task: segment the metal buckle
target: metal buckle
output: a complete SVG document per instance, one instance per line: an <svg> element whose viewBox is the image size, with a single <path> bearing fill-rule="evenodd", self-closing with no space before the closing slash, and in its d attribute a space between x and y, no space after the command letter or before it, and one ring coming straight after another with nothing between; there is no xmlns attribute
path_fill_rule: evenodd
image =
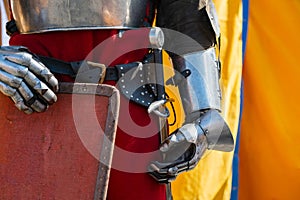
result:
<svg viewBox="0 0 300 200"><path fill-rule="evenodd" d="M79 70L76 77L76 82L85 83L100 83L100 84L104 82L106 73L106 67L104 64L92 62L90 61L83 61L80 66Z"/></svg>

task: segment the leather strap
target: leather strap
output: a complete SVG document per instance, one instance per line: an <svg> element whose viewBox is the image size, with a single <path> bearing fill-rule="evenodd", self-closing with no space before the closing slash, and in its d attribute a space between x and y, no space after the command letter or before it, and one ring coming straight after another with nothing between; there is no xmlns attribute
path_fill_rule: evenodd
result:
<svg viewBox="0 0 300 200"><path fill-rule="evenodd" d="M75 78L79 70L82 65L84 61L67 62L53 58L44 56L38 56L38 57L43 64L53 73L67 75L73 78ZM118 70L116 66L111 66L113 67L108 67L107 66L104 80L109 81L118 81L119 77L119 75Z"/></svg>

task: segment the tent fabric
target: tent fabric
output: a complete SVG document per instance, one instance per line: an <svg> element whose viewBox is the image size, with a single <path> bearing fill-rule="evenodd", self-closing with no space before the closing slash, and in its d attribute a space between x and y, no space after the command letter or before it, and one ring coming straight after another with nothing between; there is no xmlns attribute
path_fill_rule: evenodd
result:
<svg viewBox="0 0 300 200"><path fill-rule="evenodd" d="M219 19L221 31L221 53L222 71L221 80L223 99L223 110L222 114L229 125L236 139L237 134L240 114L240 94L241 84L242 62L242 2L239 0L214 0ZM229 153L225 153L214 151L208 151L194 170L180 175L178 177L172 185L172 191L174 200L225 200L230 199L232 180L232 161L234 152Z"/></svg>
<svg viewBox="0 0 300 200"><path fill-rule="evenodd" d="M300 70L296 54L300 45L299 34L300 28L299 24L300 14L300 1L296 0L287 1L265 1L251 0L249 4L249 15L248 34L243 74L244 84L244 100L243 115L241 123L240 154L240 160L239 199L244 200L266 200L264 199L295 200L300 199L300 149L298 136L299 132L298 126L300 115L300 109L299 104L300 96L298 91L300 90L299 77Z"/></svg>

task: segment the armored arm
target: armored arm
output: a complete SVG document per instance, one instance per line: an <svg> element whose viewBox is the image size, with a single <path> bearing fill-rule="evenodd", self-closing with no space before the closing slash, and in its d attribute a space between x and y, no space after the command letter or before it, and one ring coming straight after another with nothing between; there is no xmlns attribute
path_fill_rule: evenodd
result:
<svg viewBox="0 0 300 200"><path fill-rule="evenodd" d="M149 168L150 173L154 178L160 182L168 182L174 179L181 172L193 169L197 164L206 150L210 149L224 151L231 151L233 148L233 139L229 128L220 114L221 110L221 93L219 84L220 64L216 54L215 46L220 35L214 6L211 0L164 0L159 2L158 9L157 25L164 28L164 32L166 40L166 47L172 59L174 67L177 73L172 80L173 84L177 85L179 90L186 118L183 126L173 133L165 140L160 149L163 155L164 160L161 162L156 161L151 164ZM181 33L174 35L174 31Z"/></svg>

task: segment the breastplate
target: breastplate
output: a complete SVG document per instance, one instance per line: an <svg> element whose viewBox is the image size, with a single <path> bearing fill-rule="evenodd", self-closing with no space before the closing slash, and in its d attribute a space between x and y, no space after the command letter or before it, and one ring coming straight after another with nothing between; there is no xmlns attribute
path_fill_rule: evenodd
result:
<svg viewBox="0 0 300 200"><path fill-rule="evenodd" d="M143 24L148 3L152 3L154 0L11 0L11 5L12 13L17 25L18 29L21 33L31 33L53 31L58 30L74 30L97 29L130 29L139 27Z"/></svg>

